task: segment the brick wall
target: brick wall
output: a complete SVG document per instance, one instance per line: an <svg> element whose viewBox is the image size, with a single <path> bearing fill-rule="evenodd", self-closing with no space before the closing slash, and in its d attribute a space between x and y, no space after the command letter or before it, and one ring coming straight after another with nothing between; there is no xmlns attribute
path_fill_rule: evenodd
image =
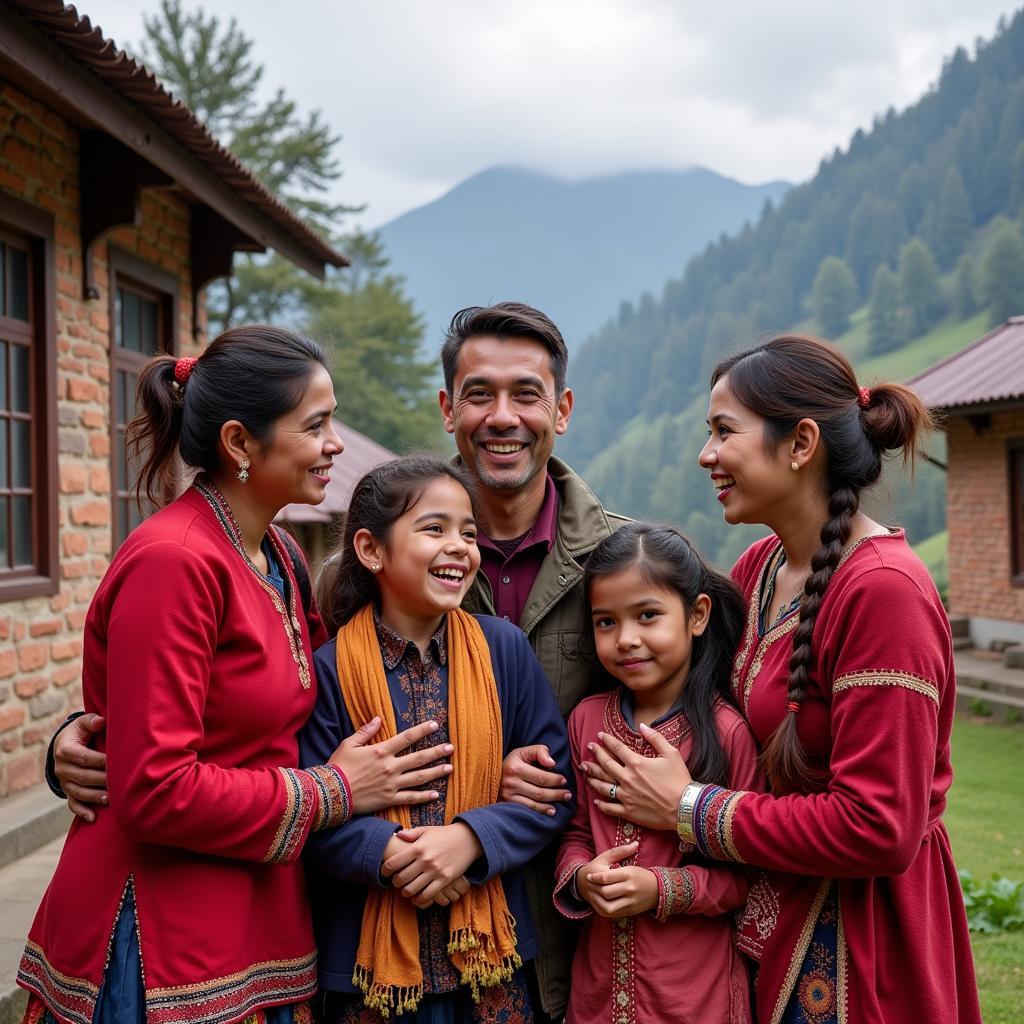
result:
<svg viewBox="0 0 1024 1024"><path fill-rule="evenodd" d="M101 292L99 300L84 301L79 223L78 131L53 111L5 83L0 93L0 189L51 214L55 221L60 591L52 597L0 603L0 797L39 782L46 742L67 711L81 706L81 633L89 602L110 558L112 542L109 379L111 339L108 250L109 242L175 276L179 283L178 344L183 355L194 352L189 264L189 207L168 191L144 191L140 227L117 229L95 246L95 280Z"/></svg>
<svg viewBox="0 0 1024 1024"><path fill-rule="evenodd" d="M950 605L952 614L1024 623L1024 588L1010 586L1010 540L1007 441L1012 438L1024 438L1024 409L992 414L990 428L978 433L966 418L951 416L948 426L948 496Z"/></svg>

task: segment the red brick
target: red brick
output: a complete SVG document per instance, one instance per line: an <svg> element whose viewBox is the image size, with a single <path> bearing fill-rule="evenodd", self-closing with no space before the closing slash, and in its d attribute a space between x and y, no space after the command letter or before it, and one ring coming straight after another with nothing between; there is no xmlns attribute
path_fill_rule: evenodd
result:
<svg viewBox="0 0 1024 1024"><path fill-rule="evenodd" d="M6 772L8 792L13 793L18 792L38 784L43 781L41 752L33 752L11 758L6 765Z"/></svg>
<svg viewBox="0 0 1024 1024"><path fill-rule="evenodd" d="M49 686L49 679L45 676L33 676L20 679L15 682L14 687L16 694L23 699L27 699L44 690Z"/></svg>
<svg viewBox="0 0 1024 1024"><path fill-rule="evenodd" d="M109 503L97 501L82 502L72 507L70 511L71 521L76 525L108 526L110 524L111 512Z"/></svg>
<svg viewBox="0 0 1024 1024"><path fill-rule="evenodd" d="M26 716L25 708L21 706L15 706L1 709L0 710L0 733L9 731L19 727L24 723Z"/></svg>
<svg viewBox="0 0 1024 1024"><path fill-rule="evenodd" d="M49 659L49 646L45 643L28 643L19 645L17 652L19 670L23 672L35 671L44 667Z"/></svg>
<svg viewBox="0 0 1024 1024"><path fill-rule="evenodd" d="M51 680L56 687L64 687L80 678L81 674L81 668L77 665L72 664L57 667L52 670L50 674Z"/></svg>
<svg viewBox="0 0 1024 1024"><path fill-rule="evenodd" d="M29 635L34 638L36 637L52 635L60 632L61 626L60 620L54 619L36 622L29 625Z"/></svg>
<svg viewBox="0 0 1024 1024"><path fill-rule="evenodd" d="M83 402L87 402L96 401L99 396L99 388L95 381L86 379L76 378L69 378L67 382L68 399L72 401Z"/></svg>
<svg viewBox="0 0 1024 1024"><path fill-rule="evenodd" d="M108 435L104 434L92 434L89 439L89 444L90 454L96 457L107 457L110 453L110 440Z"/></svg>
<svg viewBox="0 0 1024 1024"><path fill-rule="evenodd" d="M79 531L64 530L61 535L62 546L64 555L73 557L84 555L88 549L88 535Z"/></svg>
<svg viewBox="0 0 1024 1024"><path fill-rule="evenodd" d="M51 643L49 651L50 655L54 661L63 661L80 656L82 652L82 640L77 638L70 640Z"/></svg>
<svg viewBox="0 0 1024 1024"><path fill-rule="evenodd" d="M80 494L86 491L86 472L84 467L75 463L64 462L60 467L60 489L63 494Z"/></svg>
<svg viewBox="0 0 1024 1024"><path fill-rule="evenodd" d="M101 411L91 410L83 410L81 417L81 421L83 426L94 429L99 428L105 428L107 425L107 416Z"/></svg>
<svg viewBox="0 0 1024 1024"><path fill-rule="evenodd" d="M60 612L66 609L70 603L70 596L65 592L61 592L50 598L49 607L51 612L55 613Z"/></svg>
<svg viewBox="0 0 1024 1024"><path fill-rule="evenodd" d="M106 494L110 492L111 488L111 475L108 467L90 469L89 482L90 490L96 494Z"/></svg>
<svg viewBox="0 0 1024 1024"><path fill-rule="evenodd" d="M17 669L17 660L15 650L2 650L0 653L0 678L6 678L14 674Z"/></svg>
<svg viewBox="0 0 1024 1024"><path fill-rule="evenodd" d="M87 608L73 608L68 611L66 615L66 620L68 628L77 632L84 628L85 621L87 616Z"/></svg>

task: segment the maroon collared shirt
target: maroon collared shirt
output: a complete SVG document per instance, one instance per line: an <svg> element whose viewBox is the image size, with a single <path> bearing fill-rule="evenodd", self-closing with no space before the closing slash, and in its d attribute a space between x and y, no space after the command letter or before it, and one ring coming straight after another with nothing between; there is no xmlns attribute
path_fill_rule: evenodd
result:
<svg viewBox="0 0 1024 1024"><path fill-rule="evenodd" d="M530 592L544 560L555 540L558 514L558 494L552 477L547 475L542 505L537 518L531 529L520 538L513 550L509 551L509 542L494 542L482 532L478 533L477 541L481 552L481 568L490 582L496 615L519 625Z"/></svg>

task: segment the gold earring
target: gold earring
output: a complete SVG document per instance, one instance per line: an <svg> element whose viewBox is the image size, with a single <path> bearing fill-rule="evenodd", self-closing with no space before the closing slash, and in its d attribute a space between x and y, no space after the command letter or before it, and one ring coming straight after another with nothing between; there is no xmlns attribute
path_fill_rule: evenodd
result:
<svg viewBox="0 0 1024 1024"><path fill-rule="evenodd" d="M250 463L248 459L245 459L240 463L237 475L237 479L241 484L245 484L249 478L249 473L248 471Z"/></svg>
<svg viewBox="0 0 1024 1024"><path fill-rule="evenodd" d="M791 461L790 466L791 470L795 472L799 470L799 464L795 461Z"/></svg>
<svg viewBox="0 0 1024 1024"><path fill-rule="evenodd" d="M379 571L380 567L379 563L376 562L371 564L370 568L373 573Z"/></svg>

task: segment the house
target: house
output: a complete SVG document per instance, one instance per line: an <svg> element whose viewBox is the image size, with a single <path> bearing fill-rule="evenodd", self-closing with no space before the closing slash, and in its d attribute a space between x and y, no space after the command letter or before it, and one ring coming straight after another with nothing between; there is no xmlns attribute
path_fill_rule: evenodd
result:
<svg viewBox="0 0 1024 1024"><path fill-rule="evenodd" d="M947 437L948 464L949 600L951 617L968 618L971 641L978 648L1024 643L1024 317L1014 317L963 349L912 378L908 383L942 419Z"/></svg>
<svg viewBox="0 0 1024 1024"><path fill-rule="evenodd" d="M81 631L89 602L114 550L137 520L124 451L124 429L131 416L137 368L155 351L194 355L206 340L203 287L231 270L233 252L274 250L317 277L346 260L260 184L147 69L123 53L84 17L57 0L7 0L0 8L0 797L39 782L47 738L68 710L81 705Z"/></svg>
<svg viewBox="0 0 1024 1024"><path fill-rule="evenodd" d="M396 454L345 424L334 419L333 424L344 445L344 454L334 462L324 501L320 505L292 504L282 509L275 521L288 529L300 543L308 559L311 575L315 577L325 558L340 537L340 526L356 483L369 469L397 458Z"/></svg>

